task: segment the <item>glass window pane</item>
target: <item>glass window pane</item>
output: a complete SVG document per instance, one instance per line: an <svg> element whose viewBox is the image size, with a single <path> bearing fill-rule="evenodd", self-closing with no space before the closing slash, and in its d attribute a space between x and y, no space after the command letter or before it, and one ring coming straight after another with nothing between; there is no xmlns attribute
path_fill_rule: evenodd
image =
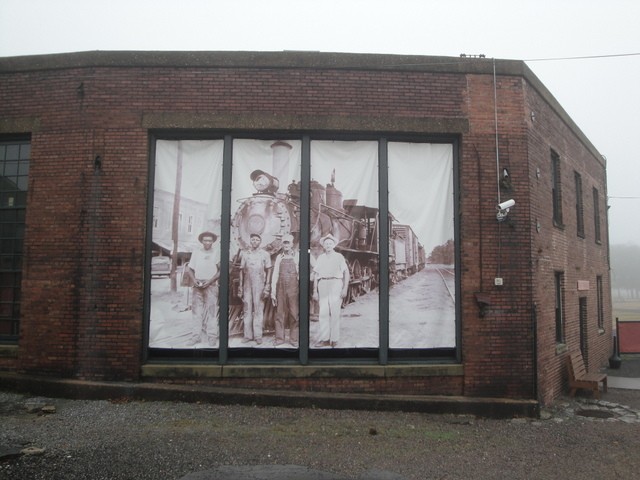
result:
<svg viewBox="0 0 640 480"><path fill-rule="evenodd" d="M0 237L3 238L13 238L15 237L16 229L16 224L8 223L6 224L1 224L0 227Z"/></svg>
<svg viewBox="0 0 640 480"><path fill-rule="evenodd" d="M17 179L16 185L19 190L26 191L28 187L28 177L26 176L19 176Z"/></svg>
<svg viewBox="0 0 640 480"><path fill-rule="evenodd" d="M7 303L13 302L14 296L14 289L11 287L1 287L0 290L0 301L3 302L9 302Z"/></svg>
<svg viewBox="0 0 640 480"><path fill-rule="evenodd" d="M11 255L0 255L0 269L5 270L12 270L13 264L13 256Z"/></svg>
<svg viewBox="0 0 640 480"><path fill-rule="evenodd" d="M28 175L29 169L29 161L23 160L19 162L18 169L18 175Z"/></svg>
<svg viewBox="0 0 640 480"><path fill-rule="evenodd" d="M0 240L0 244L2 249L2 252L6 253L10 253L13 252L13 242L15 242L11 239L2 239L4 240Z"/></svg>
<svg viewBox="0 0 640 480"><path fill-rule="evenodd" d="M16 192L12 200L13 204L9 206L21 207L25 207L26 206L27 196L27 192L25 191L18 191L20 192Z"/></svg>
<svg viewBox="0 0 640 480"><path fill-rule="evenodd" d="M310 326L310 348L377 348L379 344L379 297L374 280L377 273L378 253L378 142L312 141L311 146L311 180L310 217L312 228L310 237L312 289L313 298L310 307L312 322Z"/></svg>
<svg viewBox="0 0 640 480"><path fill-rule="evenodd" d="M18 160L19 158L19 154L20 146L17 144L8 144L10 145L6 145L6 160Z"/></svg>
<svg viewBox="0 0 640 480"><path fill-rule="evenodd" d="M19 158L22 159L29 159L30 157L30 153L31 147L29 143L25 144L20 145L20 151Z"/></svg>
<svg viewBox="0 0 640 480"><path fill-rule="evenodd" d="M0 223L12 222L16 221L16 210L12 209L0 209Z"/></svg>
<svg viewBox="0 0 640 480"><path fill-rule="evenodd" d="M4 163L4 176L8 177L9 176L14 176L18 174L18 162L16 161L8 161ZM5 189L4 185L3 184L3 189Z"/></svg>
<svg viewBox="0 0 640 480"><path fill-rule="evenodd" d="M275 141L253 140L233 140L233 174L231 191L232 215L230 253L229 346L248 348L297 348L299 344L299 283L298 278L299 256L299 192L301 153L301 142L297 140Z"/></svg>
<svg viewBox="0 0 640 480"><path fill-rule="evenodd" d="M9 336L14 337L18 334L20 307L20 298L22 258L25 209L20 207L25 205L28 185L27 175L19 178L18 174L21 168L28 172L28 158L30 154L30 147L28 143L7 143L0 145L0 247L2 254L0 258L0 268L3 272L0 278L0 300L2 304L2 315L8 320L2 324L0 336Z"/></svg>
<svg viewBox="0 0 640 480"><path fill-rule="evenodd" d="M390 142L388 146L389 186L389 212L393 220L390 234L390 319L390 348L444 348L455 347L455 267L453 181L453 152L452 145Z"/></svg>
<svg viewBox="0 0 640 480"><path fill-rule="evenodd" d="M10 303L0 303L0 317L4 318L8 318L12 316L13 309L13 305Z"/></svg>
<svg viewBox="0 0 640 480"><path fill-rule="evenodd" d="M151 268L151 306L149 336L149 346L153 348L218 348L218 288L217 277L220 259L219 255L221 210L223 140L200 140L178 141L161 140L156 142L154 197L154 209L160 217L158 228L153 228ZM179 224L179 217L194 216L194 229L189 233L186 222ZM201 234L211 231L211 236Z"/></svg>

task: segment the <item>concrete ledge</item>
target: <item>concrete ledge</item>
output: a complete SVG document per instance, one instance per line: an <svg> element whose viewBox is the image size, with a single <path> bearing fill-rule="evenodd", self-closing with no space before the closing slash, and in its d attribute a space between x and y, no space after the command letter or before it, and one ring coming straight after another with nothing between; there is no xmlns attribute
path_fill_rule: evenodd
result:
<svg viewBox="0 0 640 480"><path fill-rule="evenodd" d="M142 367L142 378L149 378L312 378L388 378L411 377L446 376L462 376L465 371L462 364L407 365L395 365L391 366L371 365L229 365L187 365L165 364L147 364Z"/></svg>
<svg viewBox="0 0 640 480"><path fill-rule="evenodd" d="M225 130L242 129L258 130L263 129L336 131L347 132L352 131L417 133L418 134L450 134L455 135L469 132L469 120L465 118L400 117L389 115L381 117L337 116L320 116L286 115L253 113L242 115L219 113L160 112L158 113L145 113L142 117L142 127L150 129L174 129L178 128L193 129L221 129Z"/></svg>
<svg viewBox="0 0 640 480"><path fill-rule="evenodd" d="M23 133L29 133L38 131L40 128L40 119L37 117L19 117L17 118L4 118L0 119L0 133L18 134Z"/></svg>
<svg viewBox="0 0 640 480"><path fill-rule="evenodd" d="M431 413L468 414L492 418L539 417L539 403L533 400L527 400L450 396L421 396L366 394L349 394L260 390L146 383L106 382L86 381L22 375L0 372L0 388L36 395L80 399L89 399L98 400L127 398L133 400L203 402L218 404L230 404L308 408L369 410Z"/></svg>
<svg viewBox="0 0 640 480"><path fill-rule="evenodd" d="M18 356L18 346L16 345L4 345L0 344L0 358L17 358Z"/></svg>

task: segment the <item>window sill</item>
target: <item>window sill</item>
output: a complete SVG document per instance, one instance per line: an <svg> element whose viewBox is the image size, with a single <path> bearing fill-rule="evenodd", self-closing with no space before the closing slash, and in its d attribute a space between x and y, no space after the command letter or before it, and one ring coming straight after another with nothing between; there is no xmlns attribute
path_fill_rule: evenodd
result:
<svg viewBox="0 0 640 480"><path fill-rule="evenodd" d="M598 330L598 334L601 335L605 333L607 331L604 329L599 327Z"/></svg>
<svg viewBox="0 0 640 480"><path fill-rule="evenodd" d="M0 358L17 358L18 356L18 345L4 344L5 345L0 345Z"/></svg>
<svg viewBox="0 0 640 480"><path fill-rule="evenodd" d="M564 353L568 351L568 346L564 343L557 343L556 346L556 355L558 355Z"/></svg>
<svg viewBox="0 0 640 480"><path fill-rule="evenodd" d="M146 378L150 377L161 378L183 378L187 377L206 378L317 378L321 377L336 378L352 378L356 377L373 378L422 377L435 376L462 376L465 372L462 364L401 365L371 366L333 365L309 365L305 366L277 365L198 365L176 364L147 364L142 367L142 376Z"/></svg>

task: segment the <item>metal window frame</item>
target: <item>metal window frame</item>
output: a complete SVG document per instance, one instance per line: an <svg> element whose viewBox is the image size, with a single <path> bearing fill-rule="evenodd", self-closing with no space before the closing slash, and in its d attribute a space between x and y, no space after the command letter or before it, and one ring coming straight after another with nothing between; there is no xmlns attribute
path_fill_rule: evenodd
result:
<svg viewBox="0 0 640 480"><path fill-rule="evenodd" d="M0 272L10 274L13 281L11 285L0 285L0 289L11 288L12 292L10 301L1 301L2 304L10 306L11 314L4 318L0 318L1 324L8 324L11 333L5 334L0 334L0 343L17 343L19 338L21 310L22 284L24 245L24 230L26 223L29 168L31 161L31 141L30 136L7 137L3 135L0 139L0 146L4 146L4 154L0 160L0 175L4 178L4 171L7 161L14 161L18 162L15 175L10 175L18 180L23 177L27 177L26 190L20 189L17 183L14 192L24 192L25 201L23 204L0 206L0 212L15 212L14 219L6 222L0 219L0 223L14 226L14 232L20 229L23 233L19 236L15 234L6 237L0 237L3 245L3 249L0 254L4 258L0 268ZM6 159L7 146L18 146L18 159ZM28 147L29 151L27 157L23 158L21 154L23 147ZM26 172L21 170L20 163L28 163ZM5 258L11 266L10 268L2 268ZM11 243L11 251L4 250L5 245ZM2 194L11 192L7 190Z"/></svg>
<svg viewBox="0 0 640 480"><path fill-rule="evenodd" d="M304 366L310 363L337 362L373 363L383 365L394 361L431 362L435 360L461 361L461 301L455 301L455 331L456 345L452 348L414 349L410 351L389 348L389 264L380 260L379 345L374 349L311 350L309 343L309 321L300 321L300 343L296 355L276 349L228 349L229 257L231 219L231 190L233 150L233 141L237 139L273 140L285 138L302 141L301 196L301 207L300 229L308 232L310 219L310 153L312 140L378 141L378 168L380 225L388 225L388 167L387 148L389 142L405 142L451 144L453 149L454 228L455 256L456 265L460 267L459 216L459 136L418 135L348 134L340 132L307 133L280 131L273 132L237 131L207 131L156 130L149 132L149 192L147 202L147 236L146 240L143 317L143 361L156 360L190 360L208 363L216 362L222 365L274 362L278 363L294 361ZM219 348L213 349L179 349L169 352L164 349L153 349L148 346L150 321L150 264L153 224L153 196L155 176L155 160L156 144L158 140L224 140L221 236L221 272L219 284L220 336ZM389 258L389 233L386 228L379 231L379 258ZM309 278L310 268L308 255L301 255L299 278ZM301 319L309 319L309 303L301 300L299 313ZM309 251L309 235L300 235L300 252ZM308 282L300 281L300 299L308 298L309 290ZM461 299L460 274L456 274L456 298Z"/></svg>

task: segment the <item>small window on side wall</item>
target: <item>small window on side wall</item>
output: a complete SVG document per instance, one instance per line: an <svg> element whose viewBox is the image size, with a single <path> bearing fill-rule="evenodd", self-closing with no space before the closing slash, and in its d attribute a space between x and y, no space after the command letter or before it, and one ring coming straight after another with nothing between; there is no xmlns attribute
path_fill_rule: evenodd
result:
<svg viewBox="0 0 640 480"><path fill-rule="evenodd" d="M577 172L574 172L575 182L576 208L576 223L577 235L582 238L585 238L584 221L583 215L584 209L583 198L582 181L581 174Z"/></svg>
<svg viewBox="0 0 640 480"><path fill-rule="evenodd" d="M554 226L563 227L562 204L561 179L561 172L560 157L555 151L551 150L551 162L552 184L552 195L553 217Z"/></svg>
<svg viewBox="0 0 640 480"><path fill-rule="evenodd" d="M593 211L594 219L595 239L596 243L601 243L601 224L599 194L598 189L594 187L593 190Z"/></svg>
<svg viewBox="0 0 640 480"><path fill-rule="evenodd" d="M563 272L555 272L555 317L556 343L561 344L565 342L564 324L563 311L564 296L563 289Z"/></svg>

